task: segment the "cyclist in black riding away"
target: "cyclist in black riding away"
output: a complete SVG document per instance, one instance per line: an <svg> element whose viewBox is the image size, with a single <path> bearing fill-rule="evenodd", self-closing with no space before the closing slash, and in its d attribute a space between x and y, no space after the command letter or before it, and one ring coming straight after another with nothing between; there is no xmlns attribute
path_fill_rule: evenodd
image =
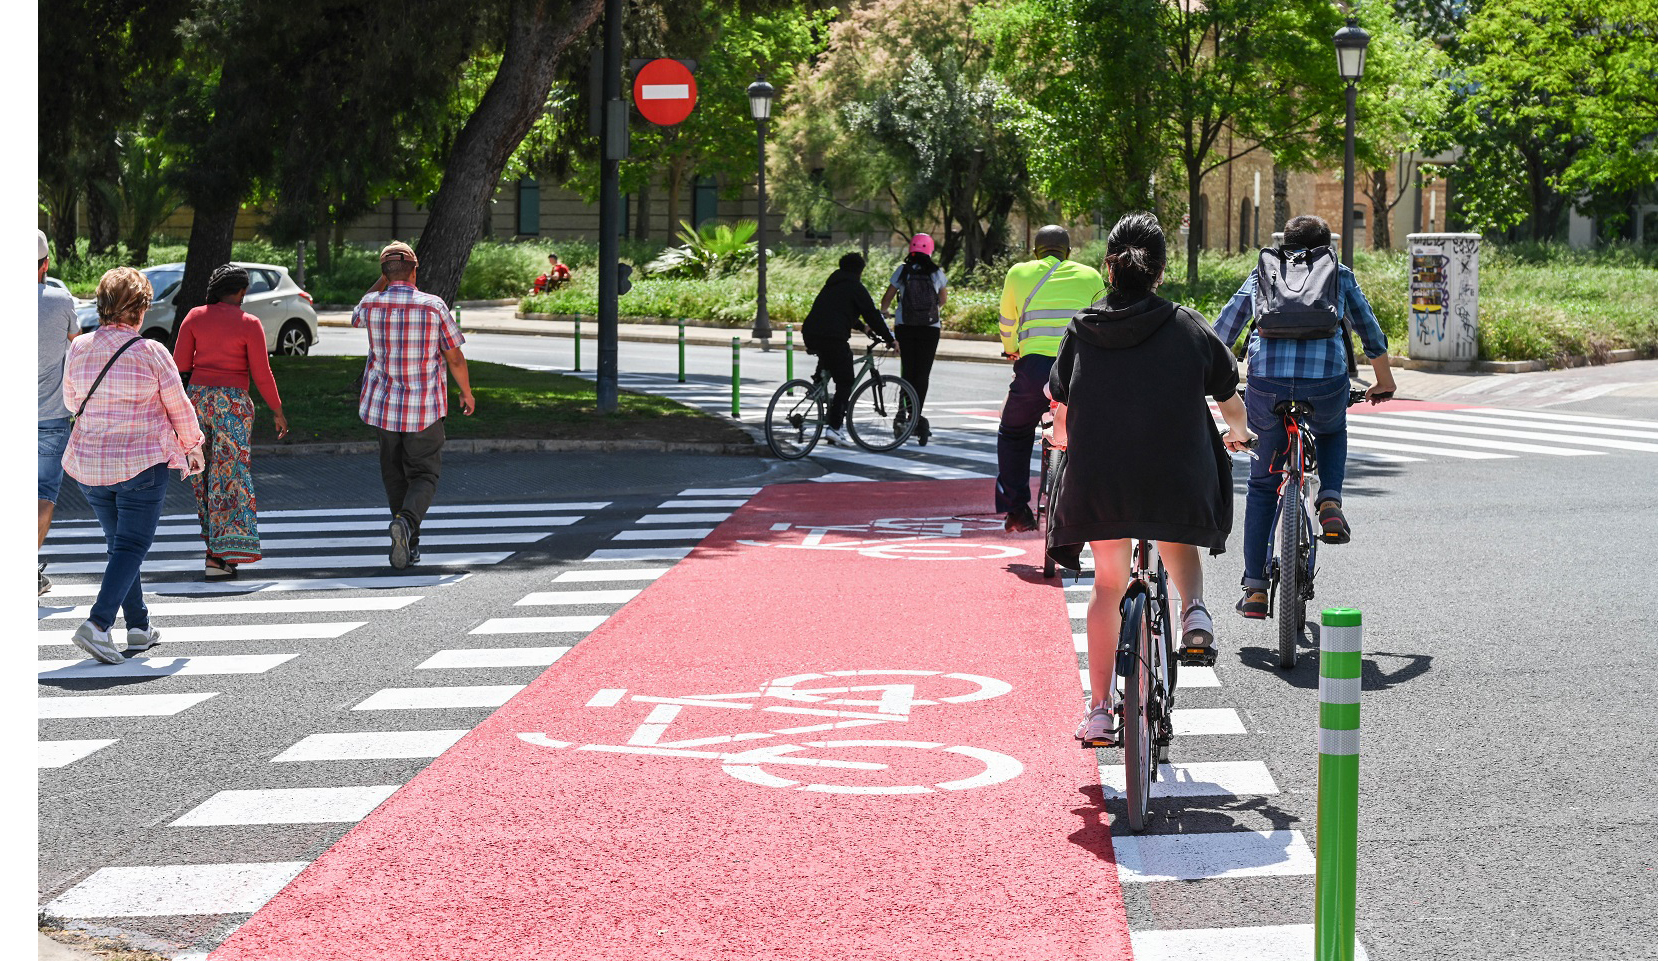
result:
<svg viewBox="0 0 1680 961"><path fill-rule="evenodd" d="M885 342L890 351L897 343L861 279L866 260L861 253L849 252L840 257L838 269L832 273L815 299L801 328L806 353L816 355L819 373L826 370L834 382L823 436L830 444L846 444L840 431L854 379L853 358L848 344L852 329L868 330Z"/></svg>
<svg viewBox="0 0 1680 961"><path fill-rule="evenodd" d="M1166 263L1166 238L1154 215L1143 211L1122 216L1109 235L1104 269L1110 286L1105 297L1072 317L1049 377L1047 392L1058 403L1052 443L1067 448L1047 534L1051 557L1063 567L1079 571L1082 543L1091 543L1096 573L1087 616L1091 700L1075 735L1087 742L1112 743L1116 734L1111 699L1120 614L1134 538L1154 540L1180 598L1183 645L1209 664L1214 654L1213 622L1202 599L1203 581L1200 548L1222 553L1233 519L1230 457L1224 452L1248 441L1235 358L1198 312L1156 295ZM1206 402L1210 394L1218 403L1230 429L1223 444Z"/></svg>

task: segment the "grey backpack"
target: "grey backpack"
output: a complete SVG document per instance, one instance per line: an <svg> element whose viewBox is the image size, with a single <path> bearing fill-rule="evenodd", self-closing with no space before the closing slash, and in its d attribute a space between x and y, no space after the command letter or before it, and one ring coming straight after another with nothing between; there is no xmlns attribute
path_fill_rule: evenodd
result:
<svg viewBox="0 0 1680 961"><path fill-rule="evenodd" d="M1262 249L1259 256L1255 310L1255 327L1260 337L1287 339L1320 339L1334 336L1341 331L1338 264L1330 246L1304 250Z"/></svg>

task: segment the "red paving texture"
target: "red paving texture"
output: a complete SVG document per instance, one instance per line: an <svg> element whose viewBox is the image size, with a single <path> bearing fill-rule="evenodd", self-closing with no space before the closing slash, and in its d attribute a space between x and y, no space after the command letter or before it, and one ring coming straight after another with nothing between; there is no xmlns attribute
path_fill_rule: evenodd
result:
<svg viewBox="0 0 1680 961"><path fill-rule="evenodd" d="M1130 959L1130 949L1094 757L1070 735L1083 701L1062 591L1038 577L1039 540L1000 532L985 481L789 485L766 489L656 582L338 842L210 956L216 961L338 959L915 959ZM763 747L770 761L756 766L706 757L579 749L579 745L732 753ZM736 708L637 701L636 696L692 698L732 694ZM856 726L698 744L707 739L850 721ZM785 765L780 756L885 765L884 769ZM840 740L900 741L922 746L800 746ZM957 531L956 539L889 540L915 532ZM958 518L973 519L880 524L883 518ZM865 525L866 531L813 532L823 525ZM915 793L835 793L858 789L920 789Z"/></svg>

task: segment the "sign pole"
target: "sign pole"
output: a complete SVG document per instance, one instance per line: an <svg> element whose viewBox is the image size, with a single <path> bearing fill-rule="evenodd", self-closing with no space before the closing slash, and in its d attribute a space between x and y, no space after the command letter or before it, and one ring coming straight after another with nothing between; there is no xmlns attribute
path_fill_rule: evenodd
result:
<svg viewBox="0 0 1680 961"><path fill-rule="evenodd" d="M604 51L600 96L603 108L600 150L601 178L599 209L597 344L597 410L609 413L618 408L618 285L620 194L619 160L614 125L628 118L622 114L621 83L623 44L623 0L605 0Z"/></svg>

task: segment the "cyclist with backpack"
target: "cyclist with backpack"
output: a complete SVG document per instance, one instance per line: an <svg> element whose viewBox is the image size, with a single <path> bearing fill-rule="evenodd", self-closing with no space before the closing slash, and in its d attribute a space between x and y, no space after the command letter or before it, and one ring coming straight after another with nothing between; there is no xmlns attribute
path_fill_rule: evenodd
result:
<svg viewBox="0 0 1680 961"><path fill-rule="evenodd" d="M801 328L801 335L807 353L817 356L818 374L826 370L833 381L833 401L828 405L823 435L829 444L846 445L841 429L854 380L853 356L848 342L852 329L866 330L885 342L890 350L897 346L861 279L866 261L861 253L849 252L844 254L816 297Z"/></svg>
<svg viewBox="0 0 1680 961"><path fill-rule="evenodd" d="M1348 543L1352 533L1341 507L1347 455L1346 411L1354 360L1350 330L1357 332L1373 368L1374 384L1368 393L1373 403L1391 398L1395 390L1385 337L1350 268L1336 262L1327 221L1307 214L1287 221L1280 249L1262 249L1258 265L1221 312L1213 328L1225 345L1234 346L1252 317L1255 325L1247 346L1246 424L1256 439L1247 490L1244 535L1243 595L1237 606L1244 617L1260 619L1268 614L1267 548L1276 518L1278 483L1272 464L1287 443L1283 426L1274 408L1280 401L1294 399L1310 403L1314 414L1305 422L1316 438L1320 485L1316 506L1324 543Z"/></svg>
<svg viewBox="0 0 1680 961"><path fill-rule="evenodd" d="M947 299L947 277L931 258L936 246L930 235L919 233L913 237L904 263L895 268L880 304L882 312L893 309L901 359L901 375L915 390L925 415L927 402L928 380L940 335L940 311ZM918 443L925 446L930 436L929 421L920 415L915 430Z"/></svg>

